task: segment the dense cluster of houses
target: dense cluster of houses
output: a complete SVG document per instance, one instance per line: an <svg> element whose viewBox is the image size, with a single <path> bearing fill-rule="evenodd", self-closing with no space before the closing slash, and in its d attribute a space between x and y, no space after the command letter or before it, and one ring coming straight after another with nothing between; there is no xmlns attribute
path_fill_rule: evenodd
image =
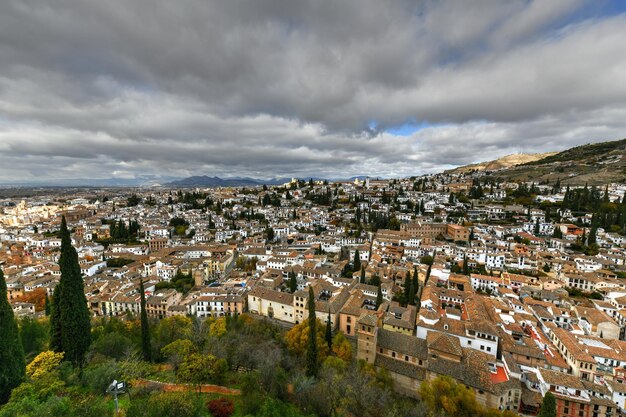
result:
<svg viewBox="0 0 626 417"><path fill-rule="evenodd" d="M359 180L333 183L295 180L280 187L198 189L82 190L19 199L0 199L0 262L7 280L8 295L17 315L44 315L41 297L51 296L60 275L58 263L60 241L56 236L62 216L66 216L79 257L89 307L94 316L133 316L139 314L139 280L144 281L148 315L155 319L181 315L203 318L249 313L292 326L308 318L309 286L314 290L316 316L354 341L358 358L389 371L399 392L416 397L420 382L446 374L474 390L479 400L488 406L536 416L546 391L557 397L558 417L615 417L626 410L626 237L615 230L596 229L597 254L587 255L573 249L589 231L590 215L561 210L556 223L542 209L514 204L506 195L519 184L498 184L480 198L460 200L474 184L466 174L442 174L434 176L396 180ZM625 184L606 185L607 199L623 202ZM562 202L564 189L549 187L541 197L542 201ZM119 231L136 222L140 229L132 236ZM413 301L406 298L409 282L416 283Z"/></svg>

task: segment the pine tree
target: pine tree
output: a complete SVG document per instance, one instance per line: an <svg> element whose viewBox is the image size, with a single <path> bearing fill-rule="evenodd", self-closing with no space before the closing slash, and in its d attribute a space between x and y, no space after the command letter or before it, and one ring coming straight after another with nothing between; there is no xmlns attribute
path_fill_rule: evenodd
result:
<svg viewBox="0 0 626 417"><path fill-rule="evenodd" d="M90 316L84 291L84 285L79 265L77 252L71 243L71 239L65 218L63 216L61 227L61 252L59 263L61 274L60 282L55 289L51 319L51 347L56 351L65 353L64 359L71 361L74 365L82 366L87 351L91 342L91 329Z"/></svg>
<svg viewBox="0 0 626 417"><path fill-rule="evenodd" d="M309 338L307 346L306 375L310 377L317 377L319 368L318 358L317 335L317 321L315 311L315 299L313 289L310 285L309 287L308 310Z"/></svg>
<svg viewBox="0 0 626 417"><path fill-rule="evenodd" d="M0 268L0 405L7 402L13 389L19 385L25 373L25 358L17 324L15 320L12 308L8 301L6 281L2 270Z"/></svg>
<svg viewBox="0 0 626 417"><path fill-rule="evenodd" d="M151 346L149 325L146 308L146 304L144 284L142 279L140 279L140 309L141 327L142 349L142 353L145 361L151 361L151 354L152 350Z"/></svg>
<svg viewBox="0 0 626 417"><path fill-rule="evenodd" d="M538 414L538 417L556 417L556 400L554 396L551 392L547 392L542 402L541 408Z"/></svg>
<svg viewBox="0 0 626 417"><path fill-rule="evenodd" d="M329 352L332 348L332 326L330 310L328 312L328 316L326 324L326 330L325 337L329 350Z"/></svg>

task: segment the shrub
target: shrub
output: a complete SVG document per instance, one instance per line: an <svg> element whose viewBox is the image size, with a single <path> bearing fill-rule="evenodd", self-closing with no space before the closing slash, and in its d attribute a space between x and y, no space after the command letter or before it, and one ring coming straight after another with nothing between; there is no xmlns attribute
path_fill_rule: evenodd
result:
<svg viewBox="0 0 626 417"><path fill-rule="evenodd" d="M221 397L223 398L214 399L208 403L208 408L211 413L212 417L230 417L234 412L234 405L233 401L227 398Z"/></svg>

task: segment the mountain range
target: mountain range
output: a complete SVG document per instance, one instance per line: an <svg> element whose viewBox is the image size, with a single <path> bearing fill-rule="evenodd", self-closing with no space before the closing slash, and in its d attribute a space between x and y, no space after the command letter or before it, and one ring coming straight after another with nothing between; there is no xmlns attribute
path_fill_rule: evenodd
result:
<svg viewBox="0 0 626 417"><path fill-rule="evenodd" d="M170 182L165 185L173 187L227 187L248 186L252 187L262 185L280 185L291 181L291 178L275 178L267 180L263 180L245 177L241 178L221 178L216 176L212 177L204 175L205 176L194 176Z"/></svg>

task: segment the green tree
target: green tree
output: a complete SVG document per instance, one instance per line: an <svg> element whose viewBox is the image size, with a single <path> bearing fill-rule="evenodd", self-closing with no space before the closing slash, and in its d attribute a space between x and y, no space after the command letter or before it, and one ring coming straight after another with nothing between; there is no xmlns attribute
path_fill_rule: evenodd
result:
<svg viewBox="0 0 626 417"><path fill-rule="evenodd" d="M476 400L474 392L469 388L447 376L440 376L431 381L424 381L421 385L419 390L421 399L433 415L468 417L473 417L483 415L483 408L480 403Z"/></svg>
<svg viewBox="0 0 626 417"><path fill-rule="evenodd" d="M143 357L145 361L150 361L151 359L152 348L151 345L149 324L147 315L146 306L145 292L143 280L140 278L140 305L141 329L142 351Z"/></svg>
<svg viewBox="0 0 626 417"><path fill-rule="evenodd" d="M547 392L543 399L542 403L541 408L538 414L538 417L556 417L556 400L554 396L551 392Z"/></svg>
<svg viewBox="0 0 626 417"><path fill-rule="evenodd" d="M63 216L61 227L61 252L59 263L61 274L60 282L55 289L51 319L51 347L56 351L65 353L64 358L78 366L82 366L87 351L91 343L91 331L90 316L84 291L84 285L79 265L77 252L71 243L71 239L65 218Z"/></svg>
<svg viewBox="0 0 626 417"><path fill-rule="evenodd" d="M297 276L295 272L291 271L290 273L289 271L289 288L291 293L295 293L295 292L297 289Z"/></svg>
<svg viewBox="0 0 626 417"><path fill-rule="evenodd" d="M587 245L591 245L596 244L597 240L597 226L596 228L595 226L590 229L590 232L588 236L588 241Z"/></svg>
<svg viewBox="0 0 626 417"><path fill-rule="evenodd" d="M416 291L414 280L411 280L407 297L407 303L410 305L415 305Z"/></svg>
<svg viewBox="0 0 626 417"><path fill-rule="evenodd" d="M366 282L366 278L365 269L364 265L361 266L360 283L365 284Z"/></svg>
<svg viewBox="0 0 626 417"><path fill-rule="evenodd" d="M331 349L332 347L332 337L333 339L332 332L332 325L330 311L329 309L326 325L326 327L325 338L328 345L328 348Z"/></svg>
<svg viewBox="0 0 626 417"><path fill-rule="evenodd" d="M44 310L45 316L49 316L50 314L50 308L51 308L50 304L50 300L48 295L46 291L46 293L44 303Z"/></svg>
<svg viewBox="0 0 626 417"><path fill-rule="evenodd" d="M382 304L383 300L383 296L381 287L379 282L377 295L376 302L376 310Z"/></svg>
<svg viewBox="0 0 626 417"><path fill-rule="evenodd" d="M359 250L357 249L355 252L353 264L353 270L356 271L360 270L361 268L361 263Z"/></svg>
<svg viewBox="0 0 626 417"><path fill-rule="evenodd" d="M317 332L317 322L315 312L315 299L313 289L310 285L309 287L308 308L309 338L307 348L306 371L307 376L313 377L317 377L319 369L317 338L316 336Z"/></svg>
<svg viewBox="0 0 626 417"><path fill-rule="evenodd" d="M36 356L46 348L48 341L49 332L47 326L47 321L34 319L29 317L25 317L19 320L19 324L20 334L24 353L27 359Z"/></svg>
<svg viewBox="0 0 626 417"><path fill-rule="evenodd" d="M463 275L470 275L469 267L467 257L467 255L465 255L463 261L462 271Z"/></svg>
<svg viewBox="0 0 626 417"><path fill-rule="evenodd" d="M25 373L25 362L24 353L19 333L17 324L15 320L12 308L8 301L6 281L2 270L0 268L0 404L6 403L10 396L12 389L19 385Z"/></svg>

